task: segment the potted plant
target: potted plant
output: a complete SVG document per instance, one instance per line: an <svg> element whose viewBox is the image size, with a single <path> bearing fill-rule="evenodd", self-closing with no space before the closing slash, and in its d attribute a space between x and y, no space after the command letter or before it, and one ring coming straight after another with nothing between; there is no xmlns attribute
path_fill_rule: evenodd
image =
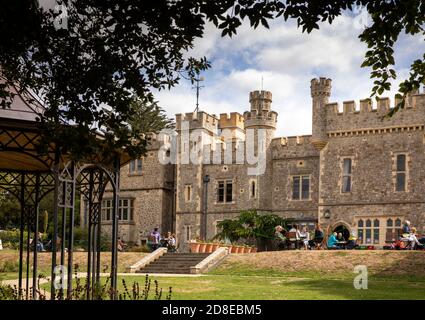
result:
<svg viewBox="0 0 425 320"><path fill-rule="evenodd" d="M230 253L237 253L238 249L239 248L235 245L231 245L229 249L230 251Z"/></svg>
<svg viewBox="0 0 425 320"><path fill-rule="evenodd" d="M257 247L252 247L250 252L252 253L256 253L257 251Z"/></svg>
<svg viewBox="0 0 425 320"><path fill-rule="evenodd" d="M205 252L206 253L211 253L213 252L212 247L213 249L213 244L211 243L206 243Z"/></svg>
<svg viewBox="0 0 425 320"><path fill-rule="evenodd" d="M250 253L251 251L251 247L249 246L245 246L244 249L244 253Z"/></svg>
<svg viewBox="0 0 425 320"><path fill-rule="evenodd" d="M212 244L212 252L216 251L220 246L220 244L216 242L215 242L213 243Z"/></svg>
<svg viewBox="0 0 425 320"><path fill-rule="evenodd" d="M205 253L206 251L205 252L206 247L206 243L204 242L200 242L199 245L199 253Z"/></svg>
<svg viewBox="0 0 425 320"><path fill-rule="evenodd" d="M195 240L191 240L189 243L190 247L190 251L193 253L198 253L199 251L200 243Z"/></svg>

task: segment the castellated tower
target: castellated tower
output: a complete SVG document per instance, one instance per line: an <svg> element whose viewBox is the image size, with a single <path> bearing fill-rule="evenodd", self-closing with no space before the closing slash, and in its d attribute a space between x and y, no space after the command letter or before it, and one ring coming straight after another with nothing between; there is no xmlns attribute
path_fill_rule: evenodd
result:
<svg viewBox="0 0 425 320"><path fill-rule="evenodd" d="M326 110L325 105L329 102L329 98L331 93L331 81L333 80L321 77L320 79L311 79L311 86L312 106L313 110L312 137L312 144L319 150L323 149L326 145L328 141L326 129Z"/></svg>
<svg viewBox="0 0 425 320"><path fill-rule="evenodd" d="M260 90L262 91L256 91L250 92L250 111L246 111L244 114L245 122L245 130L250 129L256 129L254 130L262 129L266 129L266 145L268 146L273 138L276 129L277 117L277 113L271 110L272 97L272 93L269 91Z"/></svg>
<svg viewBox="0 0 425 320"><path fill-rule="evenodd" d="M277 119L277 112L271 110L272 96L271 92L262 90L250 92L250 111L244 112L245 124L245 133L246 135L245 146L248 150L248 139L254 138L253 144L254 148L254 152L258 157L258 159L262 158L266 161L261 161L257 164L258 174L250 176L257 181L258 190L257 205L254 207L260 211L272 211L271 207L272 199L271 192L265 192L272 178L272 154L270 146L275 134ZM265 165L265 170L258 169ZM264 130L262 133L260 130Z"/></svg>

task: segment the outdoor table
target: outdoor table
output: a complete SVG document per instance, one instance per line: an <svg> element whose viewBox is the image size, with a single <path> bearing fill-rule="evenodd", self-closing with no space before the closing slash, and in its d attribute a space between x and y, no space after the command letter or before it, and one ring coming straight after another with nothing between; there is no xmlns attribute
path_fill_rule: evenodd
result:
<svg viewBox="0 0 425 320"><path fill-rule="evenodd" d="M340 248L346 249L347 241L338 241L337 246L342 247Z"/></svg>

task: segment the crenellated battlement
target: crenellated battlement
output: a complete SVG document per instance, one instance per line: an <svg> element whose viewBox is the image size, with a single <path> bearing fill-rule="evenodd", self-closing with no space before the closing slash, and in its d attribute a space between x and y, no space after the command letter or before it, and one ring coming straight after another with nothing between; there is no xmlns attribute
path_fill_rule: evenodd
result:
<svg viewBox="0 0 425 320"><path fill-rule="evenodd" d="M311 135L305 135L301 136L297 136L281 137L272 139L272 145L276 146L278 145L288 147L292 146L309 145L311 142Z"/></svg>
<svg viewBox="0 0 425 320"><path fill-rule="evenodd" d="M395 126L399 125L404 126L415 125L425 123L425 94L414 93L410 95L406 102L405 108L401 109L388 119L383 117L400 102L396 97L393 101L387 97L382 97L377 100L368 98L360 100L358 104L356 101L345 101L341 104L334 102L325 104L326 132L342 131L357 130L365 128L375 128Z"/></svg>
<svg viewBox="0 0 425 320"><path fill-rule="evenodd" d="M324 77L320 77L319 79L315 78L311 80L311 93L312 97L322 96L326 96L329 97L331 92L332 80Z"/></svg>
<svg viewBox="0 0 425 320"><path fill-rule="evenodd" d="M319 152L312 144L312 135L302 135L304 136L299 136L281 137L273 139L271 143L271 147L273 159L282 159L296 157L311 157L318 156Z"/></svg>
<svg viewBox="0 0 425 320"><path fill-rule="evenodd" d="M252 91L249 96L250 108L251 112L256 110L259 114L263 111L270 111L271 109L272 98L272 94L270 91L266 91L262 90L260 91L256 90L258 91Z"/></svg>
<svg viewBox="0 0 425 320"><path fill-rule="evenodd" d="M215 116L202 111L198 112L194 112L182 114L176 114L176 129L181 131L181 126L183 121L189 122L189 129L206 129L210 131L215 132L218 127L219 119Z"/></svg>
<svg viewBox="0 0 425 320"><path fill-rule="evenodd" d="M245 120L243 116L239 113L235 112L233 112L229 114L225 113L220 114L219 123L218 127L222 129L227 128L238 128L242 130L244 129L244 124Z"/></svg>

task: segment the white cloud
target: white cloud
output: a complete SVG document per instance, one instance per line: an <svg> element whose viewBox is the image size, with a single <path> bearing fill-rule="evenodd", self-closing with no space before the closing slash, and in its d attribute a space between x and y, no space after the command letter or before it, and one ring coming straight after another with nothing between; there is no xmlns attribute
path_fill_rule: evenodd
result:
<svg viewBox="0 0 425 320"><path fill-rule="evenodd" d="M360 68L367 47L357 38L361 32L354 17L342 14L332 25L322 24L320 30L316 30L309 34L303 34L292 21L284 23L283 19L272 21L270 30L260 27L254 31L247 22L238 30L238 34L232 38L221 38L220 33L213 25L207 23L205 36L201 39L196 40L194 49L188 54L198 57L205 55L212 63L212 69L204 73L206 80L200 94L200 109L213 114L236 112L242 113L249 109L249 91L261 89L261 78L264 77L264 89L273 92L273 107L279 114L276 136L288 135L311 134L311 111L310 80L314 77L325 76L333 79L333 87L331 101L359 100L370 95L373 82L369 78L369 70ZM155 96L171 117L176 113L191 112L195 109L195 92L187 82L182 82L179 86L167 91L160 92ZM408 75L408 66L412 60L424 52L425 48L424 44L409 36L402 36L396 49L396 69L399 73L399 80ZM390 97L395 93L397 86L393 86Z"/></svg>

